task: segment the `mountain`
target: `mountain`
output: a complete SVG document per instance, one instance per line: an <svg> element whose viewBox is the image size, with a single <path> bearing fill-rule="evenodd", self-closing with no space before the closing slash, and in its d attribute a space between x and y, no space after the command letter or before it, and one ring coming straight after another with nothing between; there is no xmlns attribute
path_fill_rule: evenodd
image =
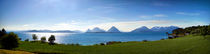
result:
<svg viewBox="0 0 210 54"><path fill-rule="evenodd" d="M89 28L86 32L87 33L92 31L90 30Z"/></svg>
<svg viewBox="0 0 210 54"><path fill-rule="evenodd" d="M161 27L155 26L157 27L153 27L150 29L156 32L173 32L171 31L180 27L174 26L162 27Z"/></svg>
<svg viewBox="0 0 210 54"><path fill-rule="evenodd" d="M52 30L28 30L23 32L44 32L57 33L80 33L82 31L75 30L77 31L64 30L50 31Z"/></svg>
<svg viewBox="0 0 210 54"><path fill-rule="evenodd" d="M50 30L26 30L28 31L24 31L27 32L53 32Z"/></svg>
<svg viewBox="0 0 210 54"><path fill-rule="evenodd" d="M143 26L141 27L136 29L130 32L152 32L152 30L151 30L145 26Z"/></svg>
<svg viewBox="0 0 210 54"><path fill-rule="evenodd" d="M113 26L106 32L115 33L121 32L114 26Z"/></svg>
<svg viewBox="0 0 210 54"><path fill-rule="evenodd" d="M130 32L173 32L171 31L180 27L175 26L161 27L157 26L153 27L150 29L145 26L143 26L141 27L136 29Z"/></svg>
<svg viewBox="0 0 210 54"><path fill-rule="evenodd" d="M91 30L89 29L85 32L89 33L104 33L106 31L97 27L95 27L95 28Z"/></svg>

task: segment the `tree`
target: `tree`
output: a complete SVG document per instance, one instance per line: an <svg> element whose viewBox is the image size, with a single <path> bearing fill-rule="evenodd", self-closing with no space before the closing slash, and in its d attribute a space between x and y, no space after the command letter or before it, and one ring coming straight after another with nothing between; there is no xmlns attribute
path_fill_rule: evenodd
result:
<svg viewBox="0 0 210 54"><path fill-rule="evenodd" d="M10 34L5 35L1 38L0 43L2 47L2 48L6 49L10 49L18 47L19 43L18 42L19 40L18 35L12 32L8 33Z"/></svg>
<svg viewBox="0 0 210 54"><path fill-rule="evenodd" d="M37 34L32 34L32 37L34 40L35 41L38 39L36 35Z"/></svg>
<svg viewBox="0 0 210 54"><path fill-rule="evenodd" d="M55 38L55 36L53 35L51 35L48 40L50 45L54 45L55 43L54 44Z"/></svg>
<svg viewBox="0 0 210 54"><path fill-rule="evenodd" d="M30 40L28 39L23 40L27 42Z"/></svg>
<svg viewBox="0 0 210 54"><path fill-rule="evenodd" d="M205 39L206 34L207 36L209 32L208 27L204 27L200 29L200 35L202 35Z"/></svg>
<svg viewBox="0 0 210 54"><path fill-rule="evenodd" d="M175 36L184 36L186 32L187 31L181 28L179 28L174 30L173 29L172 34Z"/></svg>
<svg viewBox="0 0 210 54"><path fill-rule="evenodd" d="M3 28L0 32L0 38L7 34L5 29Z"/></svg>
<svg viewBox="0 0 210 54"><path fill-rule="evenodd" d="M2 32L4 34L6 34L6 31L3 27Z"/></svg>
<svg viewBox="0 0 210 54"><path fill-rule="evenodd" d="M44 43L46 42L46 37L41 37L41 42Z"/></svg>

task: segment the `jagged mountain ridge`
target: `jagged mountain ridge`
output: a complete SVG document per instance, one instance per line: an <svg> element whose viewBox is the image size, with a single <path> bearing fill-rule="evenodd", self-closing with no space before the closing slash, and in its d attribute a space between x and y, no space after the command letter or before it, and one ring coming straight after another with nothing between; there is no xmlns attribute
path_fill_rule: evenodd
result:
<svg viewBox="0 0 210 54"><path fill-rule="evenodd" d="M141 27L136 29L130 32L173 32L171 31L180 27L175 26L161 27L157 26L153 27L150 29L145 26L143 26Z"/></svg>

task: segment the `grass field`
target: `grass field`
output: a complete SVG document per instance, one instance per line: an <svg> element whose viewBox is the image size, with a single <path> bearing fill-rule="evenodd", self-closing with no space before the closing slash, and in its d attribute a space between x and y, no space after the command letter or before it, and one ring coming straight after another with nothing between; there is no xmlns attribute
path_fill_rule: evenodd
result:
<svg viewBox="0 0 210 54"><path fill-rule="evenodd" d="M161 40L157 41L139 42L125 42L117 44L101 46L102 45L94 46L81 46L63 45L48 45L47 43L43 43L35 42L37 43L25 42L21 42L18 48L14 49L17 50L26 51L30 52L39 53L57 53L74 54L209 54L210 52L210 36L207 36L204 40L204 37L200 36L189 36L182 37L174 39ZM1 53L1 49L0 51Z"/></svg>
<svg viewBox="0 0 210 54"><path fill-rule="evenodd" d="M33 53L22 51L16 51L8 50L0 49L0 54L35 54Z"/></svg>

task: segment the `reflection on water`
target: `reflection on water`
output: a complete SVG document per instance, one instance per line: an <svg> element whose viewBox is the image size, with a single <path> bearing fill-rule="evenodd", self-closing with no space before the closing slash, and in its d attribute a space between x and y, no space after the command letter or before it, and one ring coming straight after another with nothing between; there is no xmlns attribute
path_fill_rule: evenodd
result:
<svg viewBox="0 0 210 54"><path fill-rule="evenodd" d="M50 36L51 35L55 35L56 40L55 41L56 43L69 44L74 43L78 43L84 45L91 45L100 43L104 43L110 41L120 41L124 42L129 41L135 41L150 40L159 40L163 38L167 38L168 37L164 34L166 33L34 33L20 32L16 32L21 39L22 37L22 40L28 39L32 40L32 34L36 34L38 36L38 40L40 40L41 37L45 36L47 39L47 41Z"/></svg>

